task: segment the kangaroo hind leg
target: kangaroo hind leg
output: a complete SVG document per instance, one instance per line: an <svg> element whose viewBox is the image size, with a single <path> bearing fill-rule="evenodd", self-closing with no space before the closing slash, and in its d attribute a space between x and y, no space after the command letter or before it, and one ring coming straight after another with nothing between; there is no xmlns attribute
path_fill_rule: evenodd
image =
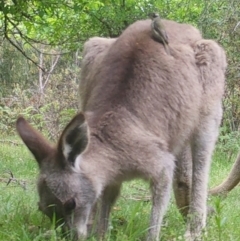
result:
<svg viewBox="0 0 240 241"><path fill-rule="evenodd" d="M174 169L174 165L175 157L171 154L167 152L162 152L161 156L158 161L158 168L154 168L154 174L151 181L152 201L152 206L149 231L147 239L148 241L152 241L159 240L160 231L162 220L168 205L170 199L170 195L173 177Z"/></svg>

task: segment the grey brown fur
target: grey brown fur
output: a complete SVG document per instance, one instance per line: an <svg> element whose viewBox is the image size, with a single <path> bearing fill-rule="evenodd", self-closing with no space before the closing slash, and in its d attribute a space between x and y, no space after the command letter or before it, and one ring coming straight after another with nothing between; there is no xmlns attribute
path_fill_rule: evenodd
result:
<svg viewBox="0 0 240 241"><path fill-rule="evenodd" d="M75 229L75 238L81 238L87 235L87 225L90 213L97 200L101 199L101 208L97 228L98 238L103 237L107 229L110 211L119 194L122 182L140 177L150 182L152 194L152 206L149 229L147 240L158 240L162 219L168 205L176 160L177 171L175 177L174 187L176 195L181 192L186 201L178 201L178 207L189 206L186 236L186 240L194 240L199 236L206 223L206 205L208 176L211 156L215 143L222 114L222 106L221 102L224 89L224 74L226 66L225 54L221 47L211 40L203 40L198 30L191 26L170 21L164 20L165 27L170 29L169 40L174 50L173 55L162 55L163 48L151 38L150 20L136 22L128 27L118 39L91 38L85 45L80 87L80 97L82 113L75 116L65 129L56 147L51 147L40 134L33 129L23 118L17 120L17 129L24 142L33 153L37 160L40 167L40 174L38 184L41 210L51 217L53 211L47 206L55 202L58 217L63 218L70 229ZM183 188L184 178L184 157L183 153L186 146L191 149L193 165L185 167L192 170L192 181L189 188ZM75 162L69 161L70 156L75 156ZM88 143L84 151L79 151ZM85 143L78 149L81 142ZM79 134L73 136L74 131Z"/></svg>

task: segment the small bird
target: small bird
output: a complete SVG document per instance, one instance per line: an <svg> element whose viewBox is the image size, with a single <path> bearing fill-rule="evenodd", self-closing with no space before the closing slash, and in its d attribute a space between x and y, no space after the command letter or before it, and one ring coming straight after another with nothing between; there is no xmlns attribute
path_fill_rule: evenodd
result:
<svg viewBox="0 0 240 241"><path fill-rule="evenodd" d="M166 53L170 55L170 52L168 44L168 36L164 26L158 13L152 13L148 15L152 20L151 26L152 32L153 37L159 42L164 45L164 46Z"/></svg>

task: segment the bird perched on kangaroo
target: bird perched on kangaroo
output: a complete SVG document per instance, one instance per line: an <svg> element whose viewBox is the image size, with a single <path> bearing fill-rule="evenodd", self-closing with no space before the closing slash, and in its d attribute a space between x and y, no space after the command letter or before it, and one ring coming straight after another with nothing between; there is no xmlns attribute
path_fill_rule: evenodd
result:
<svg viewBox="0 0 240 241"><path fill-rule="evenodd" d="M155 40L156 40L162 44L163 44L164 47L167 54L170 55L170 52L168 44L169 44L168 40L168 36L159 14L157 13L150 13L149 16L152 20L151 26L152 34Z"/></svg>

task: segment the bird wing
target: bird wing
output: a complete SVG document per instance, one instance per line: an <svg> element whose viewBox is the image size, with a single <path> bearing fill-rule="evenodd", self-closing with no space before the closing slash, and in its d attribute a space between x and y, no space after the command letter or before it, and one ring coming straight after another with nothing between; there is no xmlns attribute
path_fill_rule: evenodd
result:
<svg viewBox="0 0 240 241"><path fill-rule="evenodd" d="M160 35L162 39L163 37L163 41L165 41L168 45L168 36L163 24L161 23L161 19L154 19L156 20L152 21L152 28L153 28L159 37Z"/></svg>

